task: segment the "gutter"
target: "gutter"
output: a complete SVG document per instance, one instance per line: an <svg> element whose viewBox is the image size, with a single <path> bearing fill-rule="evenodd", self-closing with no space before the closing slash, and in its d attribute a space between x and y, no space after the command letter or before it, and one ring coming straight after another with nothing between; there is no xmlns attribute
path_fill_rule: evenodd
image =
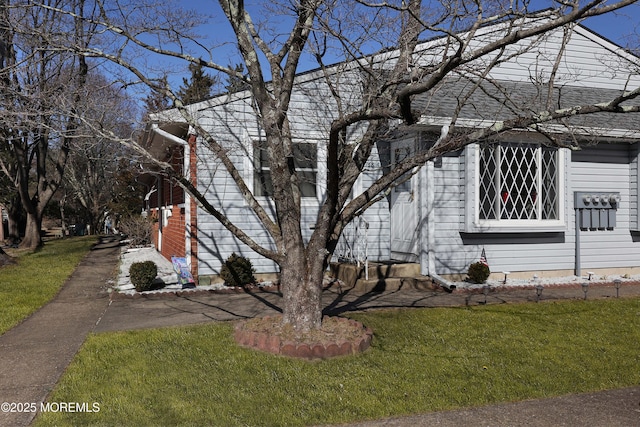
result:
<svg viewBox="0 0 640 427"><path fill-rule="evenodd" d="M160 128L158 124L153 122L152 127L152 132L153 132L177 144L182 145L186 145L187 143L186 141Z"/></svg>

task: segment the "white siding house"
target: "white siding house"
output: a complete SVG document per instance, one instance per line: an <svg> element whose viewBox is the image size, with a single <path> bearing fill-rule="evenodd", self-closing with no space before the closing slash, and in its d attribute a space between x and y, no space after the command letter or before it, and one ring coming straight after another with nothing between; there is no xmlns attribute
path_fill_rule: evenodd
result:
<svg viewBox="0 0 640 427"><path fill-rule="evenodd" d="M530 131L512 132L427 162L411 179L392 190L388 197L365 212L360 220L367 225L368 259L420 262L422 273L453 277L465 275L470 263L477 261L483 248L493 272L506 271L524 276L563 275L583 271L640 268L639 166L640 114L614 115L599 113L546 125L545 132L566 136L566 148L547 147L543 135ZM566 35L561 28L532 44L526 40L508 48L504 61L489 74L483 88L466 101L467 105L458 112L457 129L475 129L513 116L515 111L542 111L550 100L554 109L611 99L622 91L640 86L639 59L583 27L575 26L562 54L562 61L556 61ZM299 141L318 162L304 166L309 182L303 191L304 231L310 235L324 192L325 144L335 109L321 72L311 72L299 76L291 105L291 126ZM247 93L222 96L190 106L202 126L228 147L233 160L256 195L262 192L260 177L269 172L255 147L262 135ZM354 191L358 193L387 168L411 153L435 143L472 83L461 73L428 94L418 96L414 103L424 111L418 123L392 141L380 141ZM197 139L197 187L225 214L259 243L271 244L270 238L241 196L231 178L202 141ZM193 260L198 277L217 276L222 263L233 252L250 257L258 273L277 272L274 263L250 251L209 214L197 209L197 254ZM575 192L619 198L605 208L614 211L616 222L600 227L585 223L576 225ZM352 84L351 101L357 105L360 83L348 64L339 64L333 69L343 85ZM440 40L424 42L417 50L414 61L428 63L438 54ZM499 26L486 28L476 41L483 44L500 30ZM545 83L552 74L555 78L550 97ZM347 230L344 244L354 242L353 230ZM484 65L478 62L466 69L469 75ZM269 210L269 196L258 197ZM171 112L157 116L170 122ZM348 136L356 142L359 129ZM590 207L605 210L604 204Z"/></svg>

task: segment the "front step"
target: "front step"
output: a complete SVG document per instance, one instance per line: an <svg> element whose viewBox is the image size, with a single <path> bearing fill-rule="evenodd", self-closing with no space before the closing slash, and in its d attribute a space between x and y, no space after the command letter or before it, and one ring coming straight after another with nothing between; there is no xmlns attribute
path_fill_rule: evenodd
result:
<svg viewBox="0 0 640 427"><path fill-rule="evenodd" d="M430 277L421 275L419 264L409 263L369 263L369 279L365 278L364 266L359 267L353 264L336 263L332 263L330 268L332 276L340 281L342 289L355 290L361 292L374 292L391 291L404 289L425 290L436 290L440 287L432 281Z"/></svg>
<svg viewBox="0 0 640 427"><path fill-rule="evenodd" d="M376 263L371 263L368 270L370 280L376 279L397 278L403 278L421 276L420 271L420 265L415 263L384 264Z"/></svg>

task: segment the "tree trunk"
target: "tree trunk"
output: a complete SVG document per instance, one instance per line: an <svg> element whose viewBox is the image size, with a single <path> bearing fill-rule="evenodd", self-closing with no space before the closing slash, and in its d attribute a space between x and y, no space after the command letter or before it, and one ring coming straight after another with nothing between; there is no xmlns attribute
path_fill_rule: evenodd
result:
<svg viewBox="0 0 640 427"><path fill-rule="evenodd" d="M4 251L1 247L0 250L0 267L5 266L3 265L15 264L15 260L10 256L4 252Z"/></svg>
<svg viewBox="0 0 640 427"><path fill-rule="evenodd" d="M322 316L322 291L324 271L324 261L322 257L307 257L303 256L290 256L285 264L281 265L280 279L283 296L283 322L291 324L297 332L303 333L313 329L321 328Z"/></svg>
<svg viewBox="0 0 640 427"><path fill-rule="evenodd" d="M63 237L66 237L67 235L66 217L65 214L64 209L66 202L66 195L64 195L61 199L59 205L61 224L61 229Z"/></svg>
<svg viewBox="0 0 640 427"><path fill-rule="evenodd" d="M23 213L24 213L19 196L16 194L11 201L7 207L8 223L8 233L6 239L11 245L17 245L20 241L20 226L23 221Z"/></svg>
<svg viewBox="0 0 640 427"><path fill-rule="evenodd" d="M17 245L20 241L20 225L19 218L9 215L8 218L8 234L7 239L11 245Z"/></svg>
<svg viewBox="0 0 640 427"><path fill-rule="evenodd" d="M37 213L27 213L27 224L24 237L22 241L19 246L20 248L35 249L41 246L43 242L41 234L42 217Z"/></svg>

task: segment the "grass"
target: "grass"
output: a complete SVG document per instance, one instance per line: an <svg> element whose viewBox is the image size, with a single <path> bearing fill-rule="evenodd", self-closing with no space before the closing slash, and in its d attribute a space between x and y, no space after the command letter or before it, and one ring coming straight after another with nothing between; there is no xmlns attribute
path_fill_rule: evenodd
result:
<svg viewBox="0 0 640 427"><path fill-rule="evenodd" d="M36 420L36 426L119 425L153 426L170 425L268 426L298 426L349 422L393 416L623 387L640 384L640 298L531 304L495 305L459 308L413 309L371 312L352 316L373 328L375 335L372 347L362 355L312 363L275 356L237 347L232 338L232 323L91 335L50 398L49 402L97 402L101 407L98 413L42 413Z"/></svg>
<svg viewBox="0 0 640 427"><path fill-rule="evenodd" d="M0 334L2 334L23 320L55 296L80 261L96 241L95 237L82 237L77 238L47 241L44 246L35 252L15 251L11 254L17 258L18 263L0 268Z"/></svg>

